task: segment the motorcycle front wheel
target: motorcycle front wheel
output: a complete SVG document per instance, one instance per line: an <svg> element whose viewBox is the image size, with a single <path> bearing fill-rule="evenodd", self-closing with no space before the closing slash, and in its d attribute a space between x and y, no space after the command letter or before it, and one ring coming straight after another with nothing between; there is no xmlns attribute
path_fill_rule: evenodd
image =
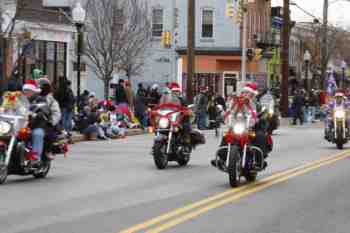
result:
<svg viewBox="0 0 350 233"><path fill-rule="evenodd" d="M154 162L157 168L161 170L166 168L168 164L168 157L166 153L166 145L162 143L155 143L153 150L153 154Z"/></svg>
<svg viewBox="0 0 350 233"><path fill-rule="evenodd" d="M228 169L229 179L231 187L238 187L240 183L240 177L241 163L241 159L239 150L237 146L232 146L231 149L229 156L229 164Z"/></svg>
<svg viewBox="0 0 350 233"><path fill-rule="evenodd" d="M343 143L341 142L337 142L337 144L336 144L338 149L341 150L343 149Z"/></svg>

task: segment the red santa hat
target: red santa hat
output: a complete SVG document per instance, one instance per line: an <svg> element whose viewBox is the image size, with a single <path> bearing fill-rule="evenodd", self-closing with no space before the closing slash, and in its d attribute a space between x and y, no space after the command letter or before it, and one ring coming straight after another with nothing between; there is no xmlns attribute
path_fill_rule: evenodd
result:
<svg viewBox="0 0 350 233"><path fill-rule="evenodd" d="M170 91L177 92L181 92L181 90L179 84L178 84L174 82L169 85L170 87L168 88L172 90Z"/></svg>
<svg viewBox="0 0 350 233"><path fill-rule="evenodd" d="M41 91L41 90L38 86L35 80L27 80L23 86L22 90L25 91L31 91L36 93L40 93Z"/></svg>
<svg viewBox="0 0 350 233"><path fill-rule="evenodd" d="M256 95L258 94L257 87L256 83L248 83L248 85L247 83L243 89L244 92L248 92L253 94Z"/></svg>

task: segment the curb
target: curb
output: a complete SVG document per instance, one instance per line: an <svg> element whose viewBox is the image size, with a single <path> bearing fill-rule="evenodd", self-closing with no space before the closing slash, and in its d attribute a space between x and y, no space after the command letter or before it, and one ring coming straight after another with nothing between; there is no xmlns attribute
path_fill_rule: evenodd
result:
<svg viewBox="0 0 350 233"><path fill-rule="evenodd" d="M126 132L126 136L134 136L147 134L141 129L130 129ZM87 141L83 135L79 134L75 134L73 135L72 136L72 141L73 143L77 143L85 141ZM120 139L120 137L116 137L114 138L110 138L113 140ZM99 141L101 140L95 139L89 140L91 141Z"/></svg>

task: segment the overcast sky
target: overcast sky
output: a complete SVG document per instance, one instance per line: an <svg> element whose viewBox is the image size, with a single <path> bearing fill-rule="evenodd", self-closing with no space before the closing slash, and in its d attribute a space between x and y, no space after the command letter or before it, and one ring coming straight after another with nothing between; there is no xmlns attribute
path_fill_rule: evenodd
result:
<svg viewBox="0 0 350 233"><path fill-rule="evenodd" d="M340 0L330 5L329 11L329 18L332 23L344 26L350 27L350 1L346 3L346 0ZM304 9L316 16L322 19L323 4L323 0L290 0L290 2L294 2ZM292 19L298 21L310 21L313 19L304 13L300 10L294 6L291 6ZM278 5L283 6L283 0L272 0L272 5ZM331 3L337 0L330 0Z"/></svg>

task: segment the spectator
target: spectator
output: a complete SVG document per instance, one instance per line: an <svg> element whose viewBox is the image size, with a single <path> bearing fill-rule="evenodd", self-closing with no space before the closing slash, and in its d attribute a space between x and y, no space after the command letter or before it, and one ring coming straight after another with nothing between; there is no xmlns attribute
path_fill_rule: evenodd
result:
<svg viewBox="0 0 350 233"><path fill-rule="evenodd" d="M143 92L138 92L136 96L135 105L135 115L138 119L140 121L141 125L142 128L145 129L148 127L148 115L147 111L146 98L143 94Z"/></svg>
<svg viewBox="0 0 350 233"><path fill-rule="evenodd" d="M127 95L125 90L124 81L123 79L120 79L118 84L116 85L116 89L115 100L117 105L122 105L127 106L128 102Z"/></svg>
<svg viewBox="0 0 350 233"><path fill-rule="evenodd" d="M226 103L224 98L218 93L215 95L215 103L216 105L220 105L222 106L224 111L226 111Z"/></svg>
<svg viewBox="0 0 350 233"><path fill-rule="evenodd" d="M128 101L130 111L134 111L134 97L135 99L134 93L132 89L131 85L129 81L125 81L125 91L127 99L127 103Z"/></svg>
<svg viewBox="0 0 350 233"><path fill-rule="evenodd" d="M203 130L207 128L206 125L207 114L208 98L206 92L207 91L206 87L201 87L200 89L200 93L197 95L196 100L195 106L196 110L196 116L198 129Z"/></svg>
<svg viewBox="0 0 350 233"><path fill-rule="evenodd" d="M76 126L80 133L84 135L86 139L90 140L92 138L98 136L98 129L97 125L98 121L98 115L95 109L93 111L89 106L85 106L83 110L81 112L79 116L79 120L76 122L77 124Z"/></svg>
<svg viewBox="0 0 350 233"><path fill-rule="evenodd" d="M151 89L150 98L150 104L153 106L155 106L159 104L161 97L161 95L159 91L159 86L156 84L154 84Z"/></svg>
<svg viewBox="0 0 350 233"><path fill-rule="evenodd" d="M62 111L62 125L64 129L68 134L70 137L71 135L70 133L72 129L73 112L74 114L75 98L73 92L71 88L71 81L67 80L62 84L64 85L60 86L59 93L57 97L60 107Z"/></svg>
<svg viewBox="0 0 350 233"><path fill-rule="evenodd" d="M142 83L139 83L138 85L137 96L140 96L147 97L147 92L145 88L144 88Z"/></svg>
<svg viewBox="0 0 350 233"><path fill-rule="evenodd" d="M96 99L96 94L93 92L91 92L89 96L88 103L88 107L89 105L90 109L96 109L98 108L98 104L99 104L97 97Z"/></svg>
<svg viewBox="0 0 350 233"><path fill-rule="evenodd" d="M84 90L83 94L81 95L79 101L78 99L79 109L82 111L87 105L88 107L89 102L89 98L90 94L89 91L85 90Z"/></svg>
<svg viewBox="0 0 350 233"><path fill-rule="evenodd" d="M304 113L303 113L305 106L305 100L302 89L301 90L297 92L293 100L293 104L292 104L294 115L293 120L293 124L296 125L297 123L297 119L301 120L300 121L301 126L302 125L304 121Z"/></svg>

